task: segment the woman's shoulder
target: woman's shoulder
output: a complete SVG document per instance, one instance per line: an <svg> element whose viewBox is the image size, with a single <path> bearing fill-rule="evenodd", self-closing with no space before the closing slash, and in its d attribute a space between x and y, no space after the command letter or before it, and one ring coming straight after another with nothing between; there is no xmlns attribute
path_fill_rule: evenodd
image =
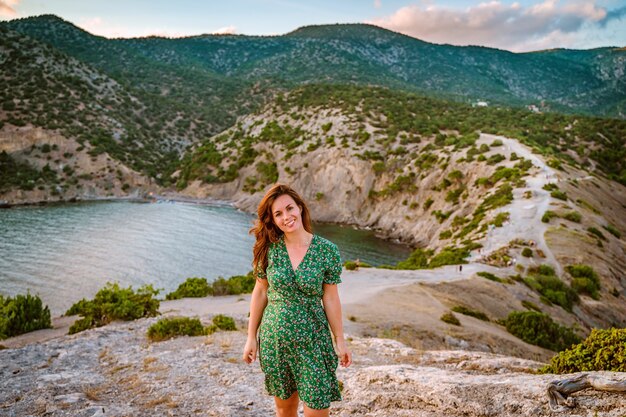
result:
<svg viewBox="0 0 626 417"><path fill-rule="evenodd" d="M316 238L318 247L324 249L333 251L337 251L338 249L337 245L329 240L316 234L315 236Z"/></svg>

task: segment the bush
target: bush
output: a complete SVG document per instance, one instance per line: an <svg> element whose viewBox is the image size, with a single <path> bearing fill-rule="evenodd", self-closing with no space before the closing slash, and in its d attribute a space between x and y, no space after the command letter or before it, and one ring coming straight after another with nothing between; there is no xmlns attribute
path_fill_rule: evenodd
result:
<svg viewBox="0 0 626 417"><path fill-rule="evenodd" d="M528 343L552 350L556 351L560 351L569 347L573 344L580 342L580 338L569 328L560 325L552 320L548 315L534 311L512 311L502 323L510 333Z"/></svg>
<svg viewBox="0 0 626 417"><path fill-rule="evenodd" d="M527 308L529 310L533 310L539 312L541 312L541 309L535 304L530 301L526 300L523 300L521 303L523 307Z"/></svg>
<svg viewBox="0 0 626 417"><path fill-rule="evenodd" d="M567 213L562 217L573 222L580 223L582 218L581 214L575 211L571 211Z"/></svg>
<svg viewBox="0 0 626 417"><path fill-rule="evenodd" d="M577 293L584 293L589 295L596 300L599 299L600 280L599 277L592 267L582 264L568 265L566 269L573 278L572 287Z"/></svg>
<svg viewBox="0 0 626 417"><path fill-rule="evenodd" d="M455 265L462 264L466 263L465 258L469 256L469 251L465 248L446 247L438 253L432 257L428 265L428 268L434 268L446 265Z"/></svg>
<svg viewBox="0 0 626 417"><path fill-rule="evenodd" d="M531 276L524 278L524 283L530 288L536 291L543 296L542 300L546 300L551 304L553 303L562 306L566 311L571 312L573 304L579 300L577 293L570 287L558 278L555 275L554 269L548 265L541 265L538 267L529 270Z"/></svg>
<svg viewBox="0 0 626 417"><path fill-rule="evenodd" d="M456 306L452 308L452 311L465 315L474 317L481 320L485 321L489 321L489 319L485 313L475 310L473 310L463 306Z"/></svg>
<svg viewBox="0 0 626 417"><path fill-rule="evenodd" d="M254 287L256 281L251 271L244 275L233 276L227 279L220 277L212 283L212 293L214 296L229 295L234 295L247 293L251 293Z"/></svg>
<svg viewBox="0 0 626 417"><path fill-rule="evenodd" d="M233 331L237 330L237 328L234 319L230 317L221 314L217 314L213 319L213 324L219 329L229 331Z"/></svg>
<svg viewBox="0 0 626 417"><path fill-rule="evenodd" d="M0 294L0 340L36 330L47 328L52 328L51 323L50 312L48 306L44 306L39 296L33 296L28 293L24 295L19 294L14 297L4 297Z"/></svg>
<svg viewBox="0 0 626 417"><path fill-rule="evenodd" d="M193 297L205 297L213 293L213 289L207 282L206 278L191 277L181 284L179 286L176 291L170 293L166 295L166 299L170 300Z"/></svg>
<svg viewBox="0 0 626 417"><path fill-rule="evenodd" d="M587 230L589 233L595 236L600 239L605 241L607 240L603 233L598 229L594 227L589 227Z"/></svg>
<svg viewBox="0 0 626 417"><path fill-rule="evenodd" d="M533 252L531 248L526 247L522 250L521 254L522 256L530 258L533 257Z"/></svg>
<svg viewBox="0 0 626 417"><path fill-rule="evenodd" d="M558 217L558 214L556 212L549 210L547 210L542 217L541 221L545 223L549 223L552 218L557 217Z"/></svg>
<svg viewBox="0 0 626 417"><path fill-rule="evenodd" d="M621 234L619 230L614 226L610 224L606 224L608 225L602 227L605 229L614 236L619 239L620 237L621 239Z"/></svg>
<svg viewBox="0 0 626 417"><path fill-rule="evenodd" d="M84 317L69 328L69 335L89 328L102 326L114 320L133 320L144 317L151 317L158 314L159 302L155 297L159 292L150 285L146 285L140 288L135 292L130 285L128 288L120 288L118 283L108 283L97 293L93 300L82 300L75 303L64 315L80 315Z"/></svg>
<svg viewBox="0 0 626 417"><path fill-rule="evenodd" d="M451 312L448 312L443 314L440 318L443 321L449 324L460 326L461 324L457 317Z"/></svg>
<svg viewBox="0 0 626 417"><path fill-rule="evenodd" d="M606 330L598 329L593 329L590 335L583 341L567 350L561 352L552 358L549 364L539 370L543 373L568 373L596 371L626 372L626 329L611 328Z"/></svg>
<svg viewBox="0 0 626 417"><path fill-rule="evenodd" d="M484 271L479 271L481 272L477 272L477 275L490 280L497 282L503 282L503 280L495 275L491 273Z"/></svg>
<svg viewBox="0 0 626 417"><path fill-rule="evenodd" d="M398 262L395 268L400 269L407 269L411 270L428 268L428 263L429 257L433 255L433 250L430 249L426 250L418 248L413 251L405 261Z"/></svg>
<svg viewBox="0 0 626 417"><path fill-rule="evenodd" d="M566 201L567 199L567 195L566 193L559 190L555 190L550 193L551 197L562 200Z"/></svg>
<svg viewBox="0 0 626 417"><path fill-rule="evenodd" d="M206 330L202 325L199 319L195 318L181 317L169 317L161 319L149 327L147 334L148 338L152 341L160 341L183 335L190 336L198 336L206 334Z"/></svg>

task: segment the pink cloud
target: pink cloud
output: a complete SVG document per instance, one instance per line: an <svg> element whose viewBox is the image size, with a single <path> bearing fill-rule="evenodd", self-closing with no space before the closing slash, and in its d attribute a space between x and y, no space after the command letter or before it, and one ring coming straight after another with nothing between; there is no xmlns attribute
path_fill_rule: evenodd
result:
<svg viewBox="0 0 626 417"><path fill-rule="evenodd" d="M566 47L575 43L578 38L578 31L586 24L605 24L608 18L607 11L595 4L596 0L583 0L579 2L560 5L558 0L549 0L527 7L521 6L518 2L508 5L496 0L482 3L465 9L456 9L433 5L412 5L401 8L391 15L367 22L430 42L460 45L481 45L517 51L526 51L536 48Z"/></svg>
<svg viewBox="0 0 626 417"><path fill-rule="evenodd" d="M211 34L217 34L221 35L228 34L233 34L237 33L236 31L236 27L232 25L231 26L223 27L211 32Z"/></svg>
<svg viewBox="0 0 626 417"><path fill-rule="evenodd" d="M191 35L190 33L179 31L166 30L159 28L150 28L132 29L127 27L108 24L101 17L95 17L91 18L84 18L76 25L95 35L111 38L126 38L151 36L170 37L181 37Z"/></svg>
<svg viewBox="0 0 626 417"><path fill-rule="evenodd" d="M15 17L17 14L15 7L19 2L21 0L0 0L0 17Z"/></svg>

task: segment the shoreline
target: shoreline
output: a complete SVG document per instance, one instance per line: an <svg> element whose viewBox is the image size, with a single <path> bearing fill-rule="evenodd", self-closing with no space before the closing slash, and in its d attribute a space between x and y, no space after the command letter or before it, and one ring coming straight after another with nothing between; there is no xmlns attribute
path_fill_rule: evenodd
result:
<svg viewBox="0 0 626 417"><path fill-rule="evenodd" d="M161 203L176 202L190 204L224 207L230 207L236 210L253 215L256 213L246 211L237 206L235 201L207 198L200 198L190 197L176 193L175 195L166 194L156 194L152 196L115 196L83 198L77 197L73 197L69 199L49 200L25 201L17 203L10 203L5 200L0 199L0 209L9 209L18 208L56 206L66 204L109 202ZM375 237L389 242L395 244L404 246L412 252L416 247L401 239L392 237L383 228L374 228L351 223L329 222L316 222L321 224L348 227L361 231L372 232Z"/></svg>
<svg viewBox="0 0 626 417"><path fill-rule="evenodd" d="M477 267L465 269L464 273L457 273L455 266L447 266L432 270L392 270L372 268L362 268L356 271L342 270L342 282L339 286L339 291L344 312L344 325L350 326L348 318L350 307L375 300L378 295L387 290L401 288L405 286L420 283L427 283L452 282L471 278ZM185 298L174 300L160 300L159 315L207 316L217 314L235 315L241 317L245 317L249 309L250 293L247 294ZM0 341L0 346L11 349L19 348L31 344L36 344L67 336L69 328L79 316L62 316L52 317L53 328L37 330L9 338ZM129 322L117 321L104 326L113 326Z"/></svg>

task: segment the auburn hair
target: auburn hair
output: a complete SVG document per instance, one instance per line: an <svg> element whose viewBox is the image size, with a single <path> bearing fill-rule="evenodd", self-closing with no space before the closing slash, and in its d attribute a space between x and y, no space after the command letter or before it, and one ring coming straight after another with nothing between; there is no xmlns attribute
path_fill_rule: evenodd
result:
<svg viewBox="0 0 626 417"><path fill-rule="evenodd" d="M289 195L301 209L301 216L303 227L307 232L312 233L312 228L310 214L309 210L305 202L299 194L287 184L276 184L269 189L260 202L257 209L257 218L254 225L248 232L255 235L256 240L253 249L253 258L252 265L255 278L257 278L260 272L265 273L268 263L267 257L271 243L278 242L284 234L274 222L272 210L272 205L277 198L283 195Z"/></svg>

